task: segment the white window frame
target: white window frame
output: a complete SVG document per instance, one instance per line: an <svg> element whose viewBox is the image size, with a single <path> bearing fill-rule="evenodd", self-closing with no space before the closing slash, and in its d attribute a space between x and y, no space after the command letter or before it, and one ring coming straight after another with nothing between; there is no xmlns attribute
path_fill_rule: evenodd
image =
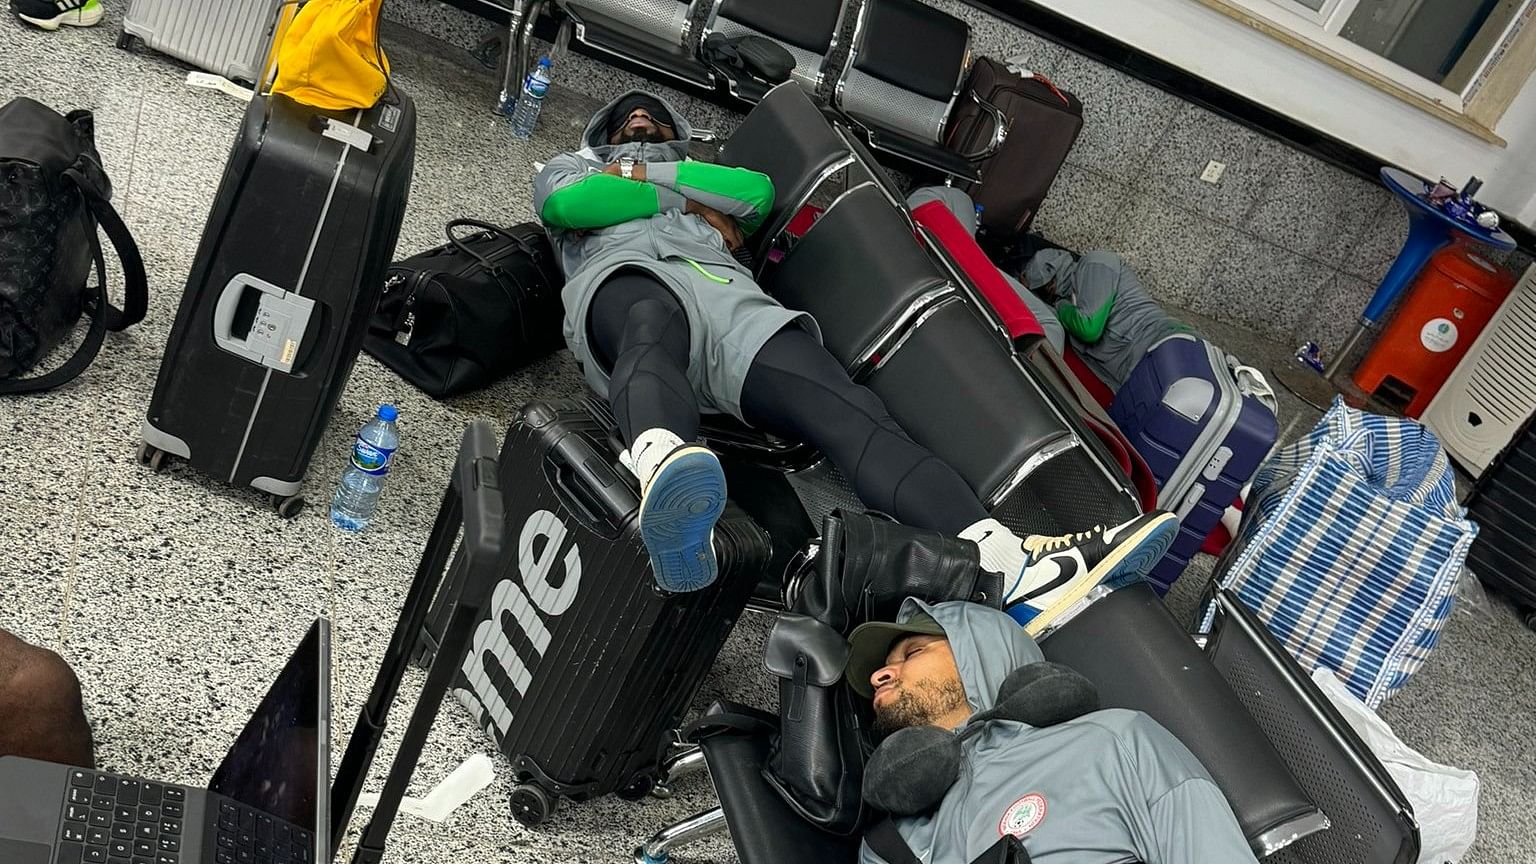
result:
<svg viewBox="0 0 1536 864"><path fill-rule="evenodd" d="M1319 11L1314 12L1294 0L1219 0L1224 4L1265 20L1295 38L1309 43L1349 63L1367 70L1456 113L1464 113L1470 98L1488 71L1489 63L1496 51L1482 61L1478 71L1470 80L1466 91L1458 93L1441 86L1343 37L1341 31L1361 0L1328 0ZM1509 30L1525 11L1524 6L1512 19L1498 43L1503 45ZM1534 1L1525 0L1527 7Z"/></svg>

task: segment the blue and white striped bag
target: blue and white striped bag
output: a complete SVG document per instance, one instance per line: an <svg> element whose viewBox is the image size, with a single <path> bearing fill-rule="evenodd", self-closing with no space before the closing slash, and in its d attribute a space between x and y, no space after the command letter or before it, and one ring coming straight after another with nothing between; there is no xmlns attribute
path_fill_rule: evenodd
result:
<svg viewBox="0 0 1536 864"><path fill-rule="evenodd" d="M1433 650L1454 603L1457 581L1477 529L1456 500L1454 475L1447 455L1432 432L1417 422L1363 413L1337 400L1311 434L1276 453L1258 471L1238 535L1223 559L1222 585L1235 590L1307 670L1326 666L1373 710L1405 683Z"/></svg>

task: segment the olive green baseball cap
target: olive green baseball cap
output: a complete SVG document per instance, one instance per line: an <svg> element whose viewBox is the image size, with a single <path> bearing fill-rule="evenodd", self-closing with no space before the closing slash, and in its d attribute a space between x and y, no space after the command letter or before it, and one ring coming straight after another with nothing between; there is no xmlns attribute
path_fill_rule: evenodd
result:
<svg viewBox="0 0 1536 864"><path fill-rule="evenodd" d="M870 679L874 672L887 665L886 658L892 646L901 639L910 635L948 636L940 624L926 612L918 611L904 622L867 622L856 627L849 637L850 651L845 673L846 680L855 693L866 699L874 697Z"/></svg>

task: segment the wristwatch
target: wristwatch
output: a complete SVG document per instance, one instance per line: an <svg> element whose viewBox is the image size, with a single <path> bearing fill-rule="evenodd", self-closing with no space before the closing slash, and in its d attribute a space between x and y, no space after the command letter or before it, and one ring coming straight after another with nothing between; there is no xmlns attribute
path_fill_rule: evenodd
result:
<svg viewBox="0 0 1536 864"><path fill-rule="evenodd" d="M619 158L620 176L625 179L633 179L633 172L636 162L634 158L627 156Z"/></svg>

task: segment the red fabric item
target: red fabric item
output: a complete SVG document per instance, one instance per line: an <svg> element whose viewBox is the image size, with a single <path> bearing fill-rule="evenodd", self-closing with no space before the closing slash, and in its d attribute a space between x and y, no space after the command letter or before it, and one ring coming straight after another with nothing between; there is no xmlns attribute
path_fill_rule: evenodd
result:
<svg viewBox="0 0 1536 864"><path fill-rule="evenodd" d="M1084 387L1104 409L1108 410L1114 398L1114 393L1086 364L1075 352L1069 344L1065 349L1065 357L1068 366L1078 378Z"/></svg>
<svg viewBox="0 0 1536 864"><path fill-rule="evenodd" d="M794 237L803 237L824 212L823 208L810 205L805 205L799 210L786 227L786 231Z"/></svg>
<svg viewBox="0 0 1536 864"><path fill-rule="evenodd" d="M1101 429L1094 423L1094 429L1115 454L1134 485L1144 511L1156 509L1159 493L1158 483L1149 466L1117 427L1111 433ZM1113 393L1068 345L1065 349L1065 357L1068 366L1091 396L1107 411L1114 397Z"/></svg>
<svg viewBox="0 0 1536 864"><path fill-rule="evenodd" d="M1201 549L1203 553L1219 557L1233 538L1223 522L1218 522L1204 542ZM1232 506L1241 511L1246 506L1241 494Z"/></svg>
<svg viewBox="0 0 1536 864"><path fill-rule="evenodd" d="M998 269L950 210L941 201L931 201L913 210L913 216L917 223L930 231L950 254L973 284L998 314L1013 339L1031 335L1044 335L1043 329L1029 308L1002 276Z"/></svg>

